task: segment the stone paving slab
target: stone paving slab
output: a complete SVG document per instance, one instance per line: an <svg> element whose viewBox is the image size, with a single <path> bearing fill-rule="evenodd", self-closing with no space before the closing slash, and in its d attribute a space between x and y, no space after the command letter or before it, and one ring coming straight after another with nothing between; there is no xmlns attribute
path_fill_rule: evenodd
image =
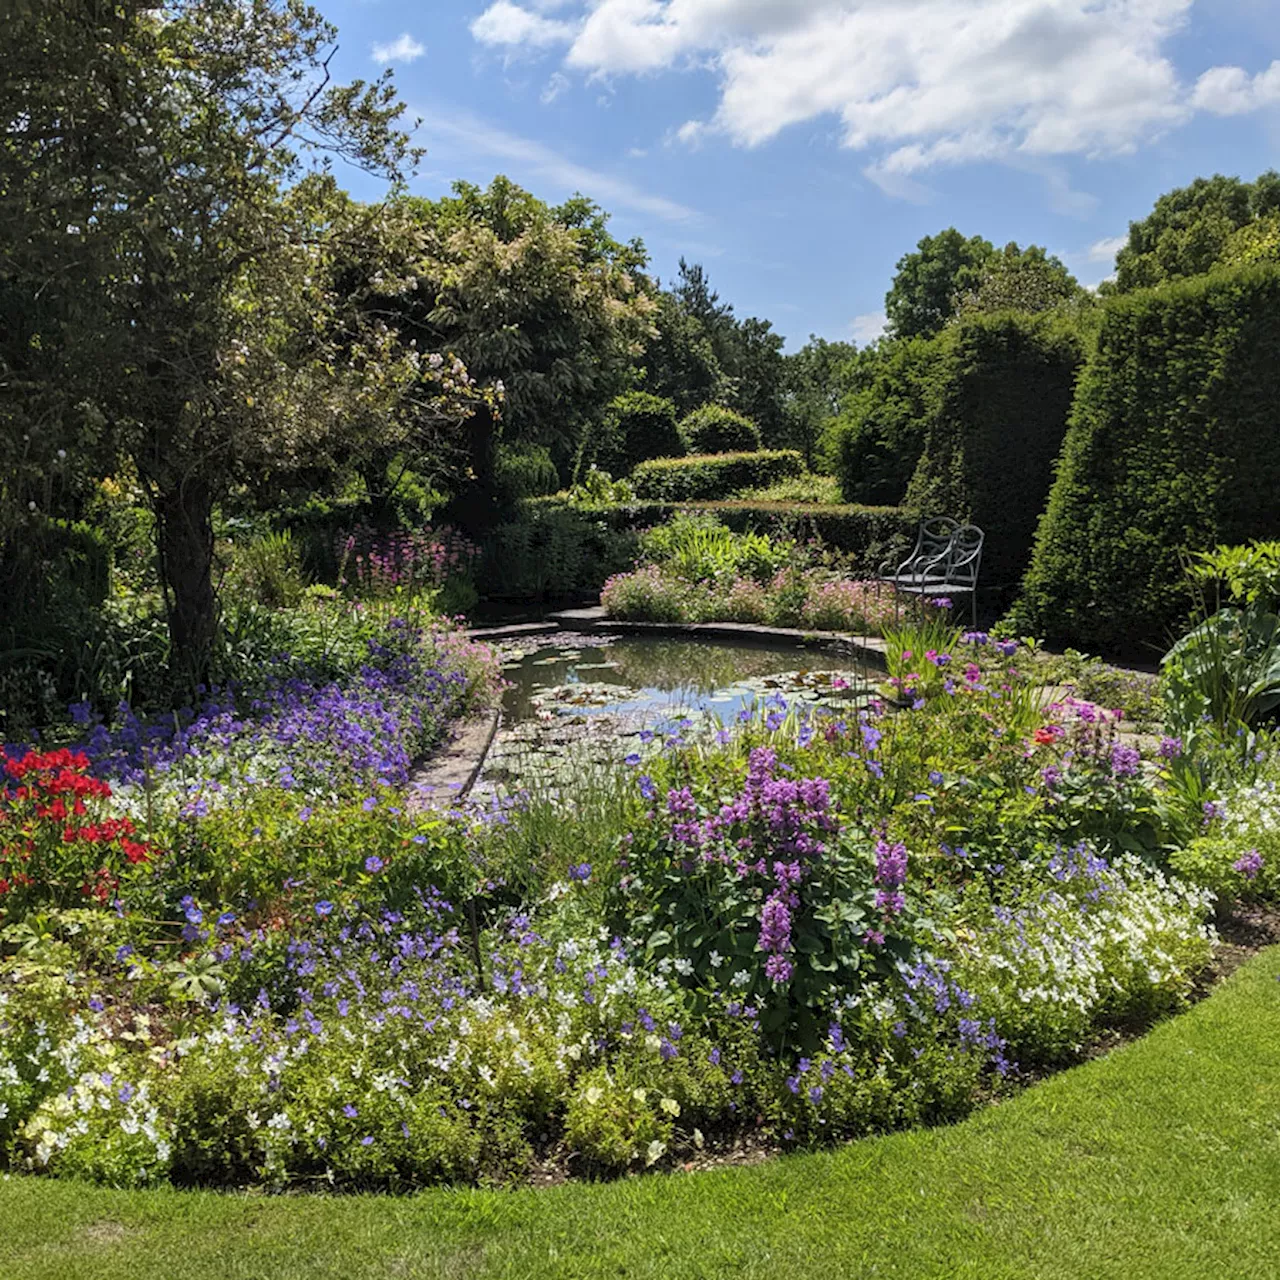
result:
<svg viewBox="0 0 1280 1280"><path fill-rule="evenodd" d="M415 767L410 776L407 804L416 810L448 808L465 799L475 784L497 732L501 719L501 710L495 709L461 722L451 739Z"/></svg>

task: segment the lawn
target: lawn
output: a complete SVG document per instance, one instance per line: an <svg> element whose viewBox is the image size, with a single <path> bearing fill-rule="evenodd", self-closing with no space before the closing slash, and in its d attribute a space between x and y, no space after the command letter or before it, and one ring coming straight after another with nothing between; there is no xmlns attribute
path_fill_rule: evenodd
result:
<svg viewBox="0 0 1280 1280"><path fill-rule="evenodd" d="M268 1197L170 1191L117 1192L66 1182L13 1177L0 1183L0 1271L6 1280L140 1280L411 1277L815 1277L884 1276L1011 1277L1274 1277L1280 1253L1280 948L1253 959L1204 1002L1120 1051L1060 1075L959 1125L860 1141L828 1153L783 1158L761 1167L514 1192L436 1191L409 1198Z"/></svg>

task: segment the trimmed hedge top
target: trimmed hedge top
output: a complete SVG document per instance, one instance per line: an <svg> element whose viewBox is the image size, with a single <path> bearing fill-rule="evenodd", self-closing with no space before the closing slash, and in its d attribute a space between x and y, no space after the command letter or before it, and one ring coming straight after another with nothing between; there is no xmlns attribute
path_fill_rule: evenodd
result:
<svg viewBox="0 0 1280 1280"><path fill-rule="evenodd" d="M631 478L637 496L642 499L675 502L729 497L740 490L764 487L803 473L803 461L799 452L790 450L705 455L651 460L636 467Z"/></svg>
<svg viewBox="0 0 1280 1280"><path fill-rule="evenodd" d="M1181 564L1181 552L1280 536L1280 271L1270 266L1227 271L1108 300L1096 349L1083 374L1047 511L1039 526L1032 563L1011 623L1047 639L1106 649L1158 649L1184 625L1190 601Z"/></svg>
<svg viewBox="0 0 1280 1280"><path fill-rule="evenodd" d="M690 453L698 454L755 451L761 448L761 433L753 421L740 413L720 405L707 404L689 413L680 423L680 431Z"/></svg>

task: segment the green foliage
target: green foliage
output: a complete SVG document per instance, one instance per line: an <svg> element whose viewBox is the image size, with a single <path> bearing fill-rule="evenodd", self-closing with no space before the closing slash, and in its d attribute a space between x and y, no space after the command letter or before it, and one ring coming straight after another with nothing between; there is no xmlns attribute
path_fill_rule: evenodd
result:
<svg viewBox="0 0 1280 1280"><path fill-rule="evenodd" d="M607 214L580 196L554 208L501 175L485 190L466 182L454 183L454 195L434 201L405 197L402 210L426 241L415 267L415 289L397 289L385 304L399 315L399 330L427 349L456 351L474 378L503 389L502 411L474 415L465 434L465 461L475 479L455 500L456 516L465 528L476 529L504 514L491 489L498 448L546 447L558 471L568 477L586 434L601 418L607 405L626 385L635 347L649 331L654 308L641 242L620 243L607 233Z"/></svg>
<svg viewBox="0 0 1280 1280"><path fill-rule="evenodd" d="M787 504L798 506L816 505L823 506L835 506L841 503L840 483L835 477L811 473L804 474L757 490L747 490L739 496L744 501Z"/></svg>
<svg viewBox="0 0 1280 1280"><path fill-rule="evenodd" d="M1193 582L1204 588L1214 588L1218 604L1222 599L1222 588L1226 588L1226 598L1241 605L1257 605L1266 609L1274 609L1280 602L1280 542L1254 542L1242 546L1220 546L1211 551L1193 552L1188 571Z"/></svg>
<svg viewBox="0 0 1280 1280"><path fill-rule="evenodd" d="M680 513L669 522L651 529L640 538L641 551L646 560L669 569L678 576L690 581L731 576L746 576L762 582L772 578L787 562L793 551L791 543L775 541L766 535L753 531L734 533L710 513Z"/></svg>
<svg viewBox="0 0 1280 1280"><path fill-rule="evenodd" d="M830 449L845 502L882 505L902 503L924 445L925 425L935 412L940 390L938 372L946 339L931 341L920 338L895 342L877 351L861 374L863 384L848 397L831 430Z"/></svg>
<svg viewBox="0 0 1280 1280"><path fill-rule="evenodd" d="M705 404L687 415L679 424L679 432L687 447L687 452L697 455L758 451L761 447L761 435L759 429L750 419L721 405Z"/></svg>
<svg viewBox="0 0 1280 1280"><path fill-rule="evenodd" d="M302 568L300 547L294 541L291 530L286 528L279 531L268 531L254 535L235 545L229 570L230 587L238 599L248 598L271 608L291 608L297 606L306 590L307 582Z"/></svg>
<svg viewBox="0 0 1280 1280"><path fill-rule="evenodd" d="M533 444L502 444L495 449L492 482L497 502L502 509L510 509L525 499L555 492L559 488L560 478L549 451L545 446Z"/></svg>
<svg viewBox="0 0 1280 1280"><path fill-rule="evenodd" d="M671 401L640 391L629 391L614 399L607 408L600 426L584 438L579 467L583 470L583 463L598 467L614 476L627 476L638 463L652 458L678 456L687 452L686 444L677 426L675 405Z"/></svg>
<svg viewBox="0 0 1280 1280"><path fill-rule="evenodd" d="M959 292L955 302L955 318L1011 311L1031 314L1060 308L1071 302L1087 306L1091 297L1079 284L1060 259L1033 245L1024 250L1012 241L986 261L974 283Z"/></svg>
<svg viewBox="0 0 1280 1280"><path fill-rule="evenodd" d="M899 260L894 279L885 301L890 333L897 338L930 337L940 332L954 313L956 296L978 286L984 268L995 252L991 242L977 236L966 239L953 227L932 236L926 236L918 244L917 249Z"/></svg>
<svg viewBox="0 0 1280 1280"><path fill-rule="evenodd" d="M1245 609L1225 608L1205 619L1172 647L1161 663L1167 724L1190 748L1197 734L1209 729L1215 730L1223 740L1230 741L1246 734L1280 705L1280 618L1262 607L1250 606ZM1247 751L1250 744L1247 736L1241 744Z"/></svg>
<svg viewBox="0 0 1280 1280"><path fill-rule="evenodd" d="M1128 243L1117 253L1115 291L1126 292L1204 273L1223 262L1249 260L1257 256L1249 252L1253 238L1237 239L1238 233L1280 212L1280 174L1268 170L1251 183L1218 174L1209 179L1198 178L1189 185L1161 195L1147 218L1130 223Z"/></svg>
<svg viewBox="0 0 1280 1280"><path fill-rule="evenodd" d="M633 472L632 481L638 498L671 502L725 498L740 490L763 487L803 473L803 461L795 451L758 451L652 460L642 464Z"/></svg>
<svg viewBox="0 0 1280 1280"><path fill-rule="evenodd" d="M818 466L821 442L835 416L839 413L848 382L848 370L857 363L857 349L852 342L831 341L812 335L804 346L786 358L786 420L781 434L769 443L775 447L789 447L801 450L809 467Z"/></svg>
<svg viewBox="0 0 1280 1280"><path fill-rule="evenodd" d="M1227 271L1106 302L1097 347L1083 372L1048 507L1037 534L1033 561L1011 620L1022 633L1099 648L1150 646L1182 630L1191 595L1180 564L1181 553L1280 534L1280 510L1273 499L1280 485L1280 449L1273 448L1280 397L1280 269L1255 267Z"/></svg>
<svg viewBox="0 0 1280 1280"><path fill-rule="evenodd" d="M524 503L517 519L494 527L482 540L482 564L476 578L487 599L563 599L595 594L608 576L623 569L634 559L637 538L631 528L614 528L607 522L569 507L547 503Z"/></svg>
<svg viewBox="0 0 1280 1280"><path fill-rule="evenodd" d="M973 521L986 532L981 579L1001 586L1017 583L1028 563L1037 523L1053 481L1053 468L1066 433L1077 375L1084 357L1084 342L1076 327L1057 319L1005 312L994 316L966 315L941 340L932 376L935 395L925 421L922 453L908 489L906 505Z"/></svg>

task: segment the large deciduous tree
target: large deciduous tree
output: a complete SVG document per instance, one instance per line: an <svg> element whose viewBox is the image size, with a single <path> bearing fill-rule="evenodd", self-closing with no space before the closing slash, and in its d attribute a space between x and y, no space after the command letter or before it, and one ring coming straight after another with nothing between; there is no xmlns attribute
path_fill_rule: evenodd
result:
<svg viewBox="0 0 1280 1280"><path fill-rule="evenodd" d="M1131 223L1128 240L1117 255L1114 291L1125 292L1203 273L1222 262L1233 260L1233 235L1256 222L1269 220L1280 213L1280 173L1269 169L1252 182L1222 175L1195 179L1191 184L1160 196L1148 217Z"/></svg>
<svg viewBox="0 0 1280 1280"><path fill-rule="evenodd" d="M957 296L978 285L984 268L995 252L992 243L978 236L966 238L953 227L919 241L916 250L903 256L898 262L895 275L885 300L889 334L896 338L930 337L938 333L954 315Z"/></svg>
<svg viewBox="0 0 1280 1280"><path fill-rule="evenodd" d="M370 248L389 227L379 213L353 206L320 173L336 155L397 182L412 154L389 77L337 86L328 75L337 32L302 0L167 0L163 3L67 1L21 12L8 31L0 113L7 126L1 145L0 196L12 233L0 244L0 279L33 316L25 344L47 354L13 377L25 356L6 343L0 390L7 422L37 413L41 430L94 440L130 455L154 505L175 667L186 679L198 679L206 668L216 628L212 521L216 504L232 488L349 448L362 432L413 431L466 417L475 388L448 360L429 366L371 311L336 287L346 257L387 255L391 275L408 246Z"/></svg>
<svg viewBox="0 0 1280 1280"><path fill-rule="evenodd" d="M501 495L494 481L501 451L546 449L563 475L572 463L585 433L630 379L632 366L651 332L655 306L642 243L621 244L608 233L606 215L582 196L552 208L500 175L485 191L469 183L456 183L453 196L434 201L408 199L404 203L426 239L416 265L417 289L399 308L400 331L424 344L456 350L473 378L503 388L502 414L480 410L466 427L467 460L472 481L460 491L455 513L469 525L481 525L499 515Z"/></svg>

